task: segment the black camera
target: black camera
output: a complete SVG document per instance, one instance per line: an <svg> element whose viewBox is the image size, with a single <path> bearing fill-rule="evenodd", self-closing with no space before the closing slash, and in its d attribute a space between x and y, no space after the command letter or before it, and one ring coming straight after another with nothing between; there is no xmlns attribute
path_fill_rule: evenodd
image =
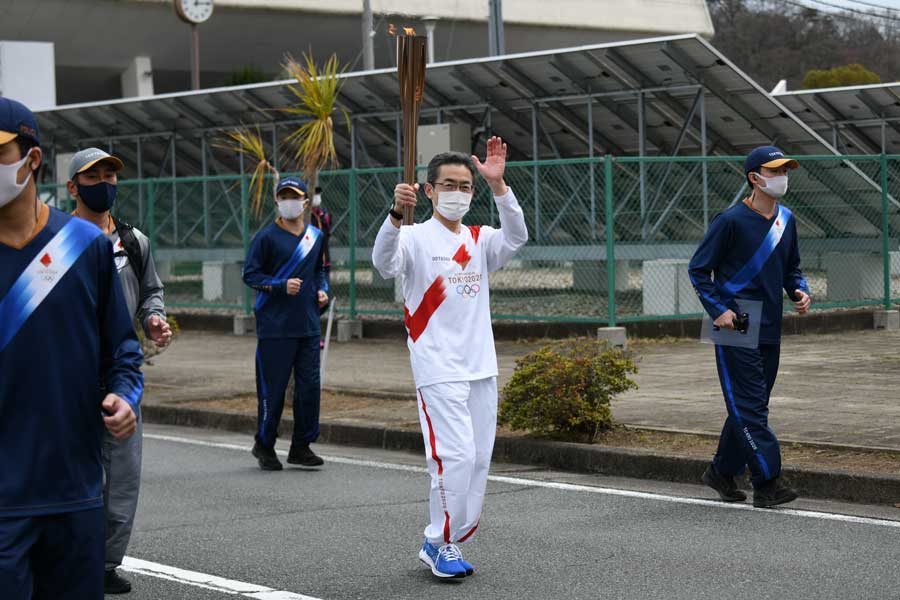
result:
<svg viewBox="0 0 900 600"><path fill-rule="evenodd" d="M734 330L742 334L747 334L749 329L749 313L741 313L737 315L733 321ZM720 327L714 326L714 331L719 331Z"/></svg>
<svg viewBox="0 0 900 600"><path fill-rule="evenodd" d="M736 317L733 322L734 324L734 329L742 334L747 334L749 327L749 313L742 313Z"/></svg>

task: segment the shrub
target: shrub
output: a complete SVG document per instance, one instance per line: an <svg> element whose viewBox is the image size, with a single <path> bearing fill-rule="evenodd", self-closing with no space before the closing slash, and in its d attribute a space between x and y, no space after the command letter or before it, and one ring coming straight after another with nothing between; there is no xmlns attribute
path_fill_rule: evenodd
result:
<svg viewBox="0 0 900 600"><path fill-rule="evenodd" d="M637 373L637 368L629 352L611 347L608 343L584 338L577 338L551 343L517 360L513 376L503 390L497 422L517 430L528 430L541 435L552 435L567 439L578 439L592 442L600 431L607 430L614 426L609 401L615 396L631 389L637 389L637 384L627 375Z"/></svg>

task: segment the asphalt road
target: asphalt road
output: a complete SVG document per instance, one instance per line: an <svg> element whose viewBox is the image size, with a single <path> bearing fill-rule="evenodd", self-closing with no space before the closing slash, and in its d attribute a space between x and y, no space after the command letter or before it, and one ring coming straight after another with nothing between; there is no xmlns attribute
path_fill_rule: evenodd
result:
<svg viewBox="0 0 900 600"><path fill-rule="evenodd" d="M339 446L317 446L328 462L321 470L288 469L273 474L258 470L249 452L252 441L248 436L148 425L145 430L144 475L138 520L126 568L135 588L129 599L212 599L249 597L263 600L316 599L533 598L698 599L780 598L889 599L900 599L900 509L799 500L788 510L760 510L717 503L706 487L569 474L495 464L481 529L463 551L476 568L474 577L449 582L436 580L417 559L426 513L427 476L422 456Z"/></svg>

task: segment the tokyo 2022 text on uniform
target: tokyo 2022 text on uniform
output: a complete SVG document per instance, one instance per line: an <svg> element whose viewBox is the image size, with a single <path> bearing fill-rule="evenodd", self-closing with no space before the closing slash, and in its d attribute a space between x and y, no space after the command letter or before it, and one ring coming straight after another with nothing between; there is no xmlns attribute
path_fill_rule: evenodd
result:
<svg viewBox="0 0 900 600"><path fill-rule="evenodd" d="M792 300L797 289L809 294L809 287L801 271L796 220L785 206L776 205L775 215L768 219L751 208L745 200L726 210L714 219L689 264L690 278L707 313L715 320L729 309L736 310L735 299L749 299L763 302L758 348L744 348L716 345L716 357L719 377L726 403L727 415L713 464L720 474L737 477L749 466L751 483L757 488L779 476L781 471L781 455L778 440L768 425L768 409L770 394L776 379L779 361L784 290Z"/></svg>
<svg viewBox="0 0 900 600"><path fill-rule="evenodd" d="M143 387L142 355L115 266L112 245L95 225L42 205L34 236L21 247L0 242L0 427L0 596L5 599L39 598L97 600L103 597L104 549L103 467L101 457L105 430L101 409L105 391L116 394L128 402L137 415Z"/></svg>
<svg viewBox="0 0 900 600"><path fill-rule="evenodd" d="M495 197L501 228L463 225L457 234L433 218L421 224L396 228L388 217L378 232L373 249L373 266L386 278L400 277L404 296L408 342L431 481L430 522L425 531L426 539L435 546L468 541L479 524L496 429L497 401L497 363L490 317L488 274L502 268L528 240L525 218L511 189L504 196Z"/></svg>

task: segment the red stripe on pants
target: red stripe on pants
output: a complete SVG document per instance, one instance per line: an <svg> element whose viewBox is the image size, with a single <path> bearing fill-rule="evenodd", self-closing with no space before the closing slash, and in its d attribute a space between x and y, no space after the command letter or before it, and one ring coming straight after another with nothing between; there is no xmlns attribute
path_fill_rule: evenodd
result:
<svg viewBox="0 0 900 600"><path fill-rule="evenodd" d="M463 543L469 538L473 535L478 528L480 521L475 524L475 525L471 530L461 537L458 541L458 543Z"/></svg>
<svg viewBox="0 0 900 600"><path fill-rule="evenodd" d="M436 463L438 468L439 488L440 488L442 504L444 509L445 520L444 525L444 537L446 545L450 543L450 516L447 509L447 505L442 477L443 473L443 465L436 449L436 440L432 422L428 414L423 394L419 389L419 394L423 411L428 426L429 440L433 459Z"/></svg>

